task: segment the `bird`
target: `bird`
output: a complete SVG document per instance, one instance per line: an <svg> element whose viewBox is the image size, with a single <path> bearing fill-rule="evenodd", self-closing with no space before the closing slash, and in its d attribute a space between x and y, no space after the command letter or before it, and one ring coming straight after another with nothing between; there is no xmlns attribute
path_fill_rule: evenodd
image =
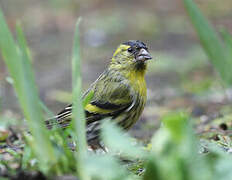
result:
<svg viewBox="0 0 232 180"><path fill-rule="evenodd" d="M97 149L102 148L100 137L101 125L102 120L108 118L115 123L125 131L129 130L139 118L145 106L147 98L147 91L145 77L147 66L147 61L152 59L146 44L138 40L130 40L120 44L113 54L111 61L107 67L99 77L92 83L87 91L83 94L82 99L84 99L90 92L93 94L91 100L84 108L86 120L86 137L88 145L92 149ZM56 124L61 128L65 128L69 125L72 118L72 104L70 104L54 117L46 121L47 128L50 129Z"/></svg>

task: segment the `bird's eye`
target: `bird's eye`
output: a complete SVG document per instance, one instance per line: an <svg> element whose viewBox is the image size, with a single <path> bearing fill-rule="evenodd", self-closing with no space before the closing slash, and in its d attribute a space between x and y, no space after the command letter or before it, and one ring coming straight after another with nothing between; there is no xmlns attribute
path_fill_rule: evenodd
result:
<svg viewBox="0 0 232 180"><path fill-rule="evenodd" d="M133 50L132 48L128 48L128 50L127 51L131 53Z"/></svg>

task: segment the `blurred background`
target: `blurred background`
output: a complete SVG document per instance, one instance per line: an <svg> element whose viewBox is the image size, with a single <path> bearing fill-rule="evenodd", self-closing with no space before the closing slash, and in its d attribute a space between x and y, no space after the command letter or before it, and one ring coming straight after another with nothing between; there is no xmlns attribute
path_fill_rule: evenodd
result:
<svg viewBox="0 0 232 180"><path fill-rule="evenodd" d="M107 66L114 51L119 44L131 39L145 41L154 59L149 64L147 76L148 96L148 102L140 121L134 126L130 133L135 137L146 141L160 125L160 118L164 113L181 109L190 112L199 132L205 128L201 126L227 112L231 112L229 107L231 90L224 88L219 77L210 64L200 45L197 37L185 11L181 0L146 0L142 1L136 0L71 0L0 0L0 4L11 30L15 29L15 24L20 21L24 29L31 52L37 83L41 99L55 115L71 101L71 56L75 24L78 17L82 16L81 30L82 73L83 77L83 87L85 91ZM197 4L213 25L220 31L223 27L232 33L232 0L195 0ZM0 60L0 112L5 117L18 119L22 118L17 99L12 87L4 63Z"/></svg>

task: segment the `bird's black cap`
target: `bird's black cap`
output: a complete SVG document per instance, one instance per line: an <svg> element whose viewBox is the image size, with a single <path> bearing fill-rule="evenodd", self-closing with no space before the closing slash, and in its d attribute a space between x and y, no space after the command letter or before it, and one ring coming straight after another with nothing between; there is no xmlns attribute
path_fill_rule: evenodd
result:
<svg viewBox="0 0 232 180"><path fill-rule="evenodd" d="M142 48L147 49L147 48L146 44L141 41L137 40L130 40L121 44L132 46L130 47L137 48Z"/></svg>

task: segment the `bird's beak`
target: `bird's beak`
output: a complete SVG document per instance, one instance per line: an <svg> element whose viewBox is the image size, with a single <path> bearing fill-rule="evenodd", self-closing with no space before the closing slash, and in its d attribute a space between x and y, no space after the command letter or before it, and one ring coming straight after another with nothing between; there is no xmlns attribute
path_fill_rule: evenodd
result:
<svg viewBox="0 0 232 180"><path fill-rule="evenodd" d="M151 55L150 54L146 49L142 48L139 52L136 58L137 61L146 61L152 59Z"/></svg>

